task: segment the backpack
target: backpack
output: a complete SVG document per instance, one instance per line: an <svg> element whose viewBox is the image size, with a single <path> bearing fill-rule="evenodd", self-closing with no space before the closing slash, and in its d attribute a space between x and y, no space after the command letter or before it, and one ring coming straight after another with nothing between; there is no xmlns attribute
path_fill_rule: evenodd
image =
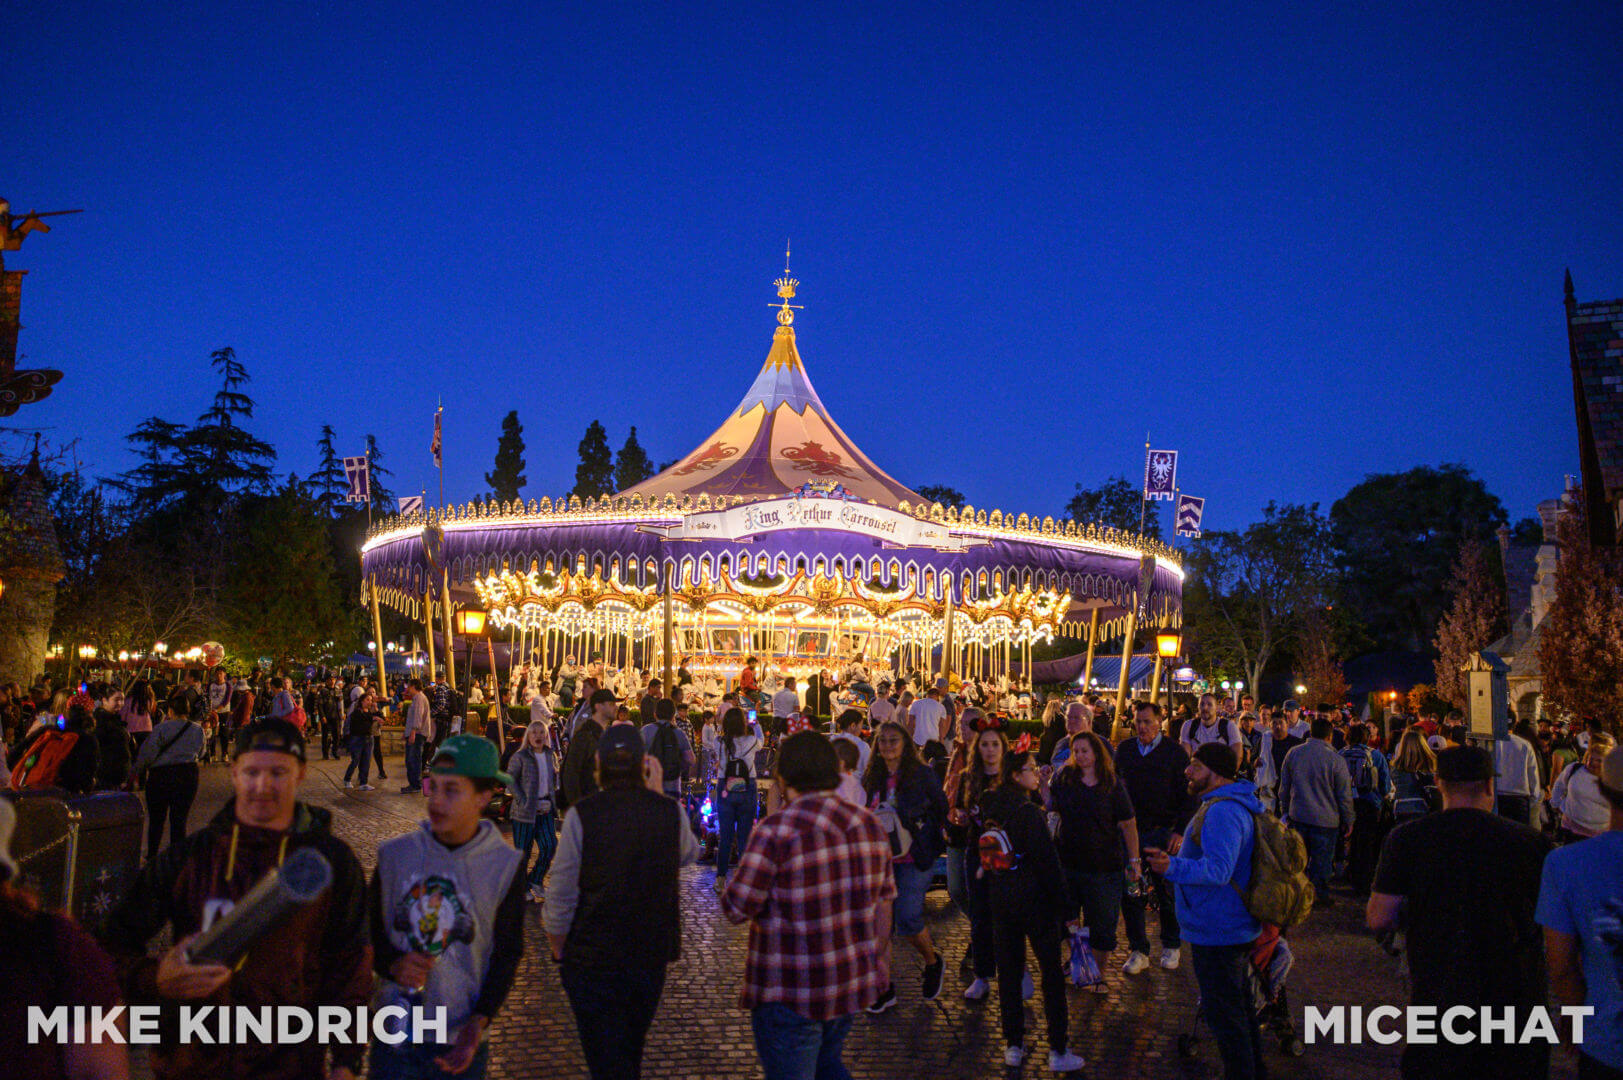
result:
<svg viewBox="0 0 1623 1080"><path fill-rule="evenodd" d="M1266 810L1259 812L1248 809L1255 827L1250 883L1244 891L1231 881L1230 885L1240 896L1248 913L1261 922L1287 929L1305 921L1313 906L1315 893L1306 873L1308 858L1304 839ZM1218 798L1205 801L1190 824L1185 836L1197 841L1206 812Z"/></svg>
<svg viewBox="0 0 1623 1080"><path fill-rule="evenodd" d="M307 722L307 715L301 704L295 703L291 711L282 718L294 725L300 732L304 732Z"/></svg>
<svg viewBox="0 0 1623 1080"><path fill-rule="evenodd" d="M912 844L912 833L902 822L894 806L888 803L880 803L872 812L889 842L893 858L902 858L910 855Z"/></svg>
<svg viewBox="0 0 1623 1080"><path fill-rule="evenodd" d="M980 835L978 846L980 858L980 875L1011 872L1019 867L1019 858L1005 829L995 822L989 822Z"/></svg>
<svg viewBox="0 0 1623 1080"><path fill-rule="evenodd" d="M1194 745L1194 735L1201 723L1198 716L1186 721L1181 734L1181 740ZM1218 716L1217 725L1218 740L1226 745L1232 745L1228 729L1231 720L1226 716ZM1242 750L1245 742L1242 738Z"/></svg>
<svg viewBox="0 0 1623 1080"><path fill-rule="evenodd" d="M722 772L723 790L727 795L746 790L751 780L748 762L742 757L733 757L727 741L723 739L722 748L726 763Z"/></svg>
<svg viewBox="0 0 1623 1080"><path fill-rule="evenodd" d="M651 755L659 761L665 783L680 782L685 764L674 725L658 721L650 750Z"/></svg>
<svg viewBox="0 0 1623 1080"><path fill-rule="evenodd" d="M1353 786L1359 794L1373 792L1376 778L1372 755L1367 746L1348 747L1341 752L1343 760L1347 763Z"/></svg>
<svg viewBox="0 0 1623 1080"><path fill-rule="evenodd" d="M51 728L39 736L11 773L11 785L14 789L55 786L64 765L80 738L79 733L62 731Z"/></svg>

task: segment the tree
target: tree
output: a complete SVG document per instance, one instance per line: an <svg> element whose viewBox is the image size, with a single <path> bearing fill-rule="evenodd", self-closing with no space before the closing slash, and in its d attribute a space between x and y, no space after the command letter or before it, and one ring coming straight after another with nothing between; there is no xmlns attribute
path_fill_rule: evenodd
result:
<svg viewBox="0 0 1623 1080"><path fill-rule="evenodd" d="M323 424L318 442L319 463L316 473L311 477L310 485L324 514L330 518L337 515L342 508L348 489L347 476L335 446L335 432L331 424Z"/></svg>
<svg viewBox="0 0 1623 1080"><path fill-rule="evenodd" d="M946 508L962 508L967 502L963 494L956 489L945 485L928 484L918 486L913 489L928 504L939 504Z"/></svg>
<svg viewBox="0 0 1623 1080"><path fill-rule="evenodd" d="M233 651L251 656L269 656L278 661L313 659L334 653L340 640L348 644L348 623L320 505L291 477L277 495L258 504L248 524L242 562L251 571L234 574L226 596L227 642Z"/></svg>
<svg viewBox="0 0 1623 1080"><path fill-rule="evenodd" d="M1466 709L1468 702L1467 678L1462 672L1472 654L1486 647L1505 633L1505 611L1504 590L1493 571L1486 545L1472 537L1462 543L1450 578L1451 604L1439 623L1432 643L1438 654L1434 667L1436 694L1457 708Z"/></svg>
<svg viewBox="0 0 1623 1080"><path fill-rule="evenodd" d="M516 410L509 412L503 420L493 470L485 475L485 482L491 487L494 500L502 502L510 502L518 500L528 478L523 474L525 445L522 436L523 431Z"/></svg>
<svg viewBox="0 0 1623 1080"><path fill-rule="evenodd" d="M1558 528L1559 557L1554 598L1539 629L1538 656L1546 711L1572 718L1600 717L1615 734L1623 711L1623 557L1615 551L1591 547L1580 502L1563 513Z"/></svg>
<svg viewBox="0 0 1623 1080"><path fill-rule="evenodd" d="M1315 505L1267 504L1264 519L1241 531L1213 531L1198 541L1189 559L1185 587L1185 621L1198 663L1214 669L1233 667L1242 670L1249 686L1256 687L1275 652L1296 642L1305 615L1328 607L1327 589L1332 565L1329 524Z"/></svg>
<svg viewBox="0 0 1623 1080"><path fill-rule="evenodd" d="M272 483L276 452L271 445L251 435L239 422L253 418L254 401L244 392L249 379L245 366L237 360L232 348L217 349L211 356L211 365L220 376L221 384L211 404L188 434L187 454L193 466L198 492L205 506L219 503L234 493L244 490L266 491Z"/></svg>
<svg viewBox="0 0 1623 1080"><path fill-rule="evenodd" d="M1449 574L1467 538L1493 545L1495 530L1508 520L1502 504L1462 464L1437 467L1421 466L1403 473L1371 475L1331 506L1330 514L1345 597L1381 649L1416 651L1425 648L1449 603ZM1494 555L1495 574L1503 574Z"/></svg>
<svg viewBox="0 0 1623 1080"><path fill-rule="evenodd" d="M576 482L572 494L582 499L596 498L612 493L614 482L613 462L604 427L598 420L594 420L588 427L578 447L580 459L576 472Z"/></svg>
<svg viewBox="0 0 1623 1080"><path fill-rule="evenodd" d="M394 494L383 482L383 478L394 475L391 471L381 465L382 456L375 435L367 433L365 441L366 456L369 463L370 503L373 514L391 514L396 509Z"/></svg>
<svg viewBox="0 0 1623 1080"><path fill-rule="evenodd" d="M614 467L614 481L616 491L624 491L655 475L651 461L637 439L636 427L632 426L625 442L616 457Z"/></svg>
<svg viewBox="0 0 1623 1080"><path fill-rule="evenodd" d="M1079 523L1112 527L1135 533L1140 532L1141 506L1144 535L1157 538L1161 536L1158 501L1149 501L1146 507L1141 488L1118 475L1096 487L1088 488L1078 483L1065 509L1065 516Z"/></svg>
<svg viewBox="0 0 1623 1080"><path fill-rule="evenodd" d="M1340 643L1345 637L1334 608L1302 612L1298 620L1297 643L1295 649L1298 676L1305 687L1307 702L1338 705L1346 700L1350 689L1340 657L1343 653Z"/></svg>

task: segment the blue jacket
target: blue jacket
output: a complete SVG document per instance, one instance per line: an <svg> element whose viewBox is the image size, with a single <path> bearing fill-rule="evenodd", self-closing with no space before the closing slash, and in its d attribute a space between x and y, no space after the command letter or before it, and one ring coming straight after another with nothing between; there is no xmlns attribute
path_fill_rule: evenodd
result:
<svg viewBox="0 0 1623 1080"><path fill-rule="evenodd" d="M1177 918L1184 938L1197 945L1233 945L1253 942L1261 932L1261 924L1248 913L1240 894L1250 883L1255 835L1252 813L1263 811L1251 781L1238 780L1204 794L1200 801L1205 811L1198 835L1186 835L1179 855L1172 857L1165 877L1174 885Z"/></svg>

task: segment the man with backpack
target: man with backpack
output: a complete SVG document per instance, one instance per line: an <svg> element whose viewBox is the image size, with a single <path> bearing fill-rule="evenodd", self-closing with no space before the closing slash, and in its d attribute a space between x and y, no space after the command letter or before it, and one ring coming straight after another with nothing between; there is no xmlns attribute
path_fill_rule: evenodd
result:
<svg viewBox="0 0 1623 1080"><path fill-rule="evenodd" d="M649 756L658 761L662 770L664 793L680 799L686 777L691 775L697 761L689 737L673 723L675 712L674 702L667 698L662 698L655 703L653 721L644 724L641 730L644 746Z"/></svg>
<svg viewBox="0 0 1623 1080"><path fill-rule="evenodd" d="M1215 697L1210 694L1203 694L1199 700L1197 716L1190 719L1182 725L1179 735L1179 743L1191 757L1199 746L1214 742L1220 742L1231 747L1242 762L1245 758L1245 745L1237 722L1229 716L1219 714Z"/></svg>
<svg viewBox="0 0 1623 1080"><path fill-rule="evenodd" d="M1355 723L1348 727L1345 748L1340 752L1349 772L1354 796L1354 820L1348 846L1348 879L1354 894L1358 896L1368 895L1379 850L1382 809L1393 786L1386 757L1380 750L1368 744L1368 733L1364 725Z"/></svg>
<svg viewBox="0 0 1623 1080"><path fill-rule="evenodd" d="M1156 847L1143 849L1148 867L1173 884L1179 927L1191 946L1202 1009L1221 1055L1226 1080L1251 1080L1265 1075L1257 1006L1248 972L1252 947L1262 932L1262 924L1248 908L1245 897L1251 885L1259 819L1269 821L1251 783L1237 778L1239 756L1226 743L1210 742L1199 746L1185 771L1190 792L1200 802L1176 856Z"/></svg>

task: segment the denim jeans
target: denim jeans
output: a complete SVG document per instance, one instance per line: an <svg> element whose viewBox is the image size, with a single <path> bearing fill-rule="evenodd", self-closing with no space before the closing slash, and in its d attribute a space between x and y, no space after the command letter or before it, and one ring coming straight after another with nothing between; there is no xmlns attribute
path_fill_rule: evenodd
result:
<svg viewBox="0 0 1623 1080"><path fill-rule="evenodd" d="M657 1010L667 973L663 963L650 968L619 971L584 969L566 964L561 968L561 981L574 1013L591 1080L635 1080L639 1078L646 1035Z"/></svg>
<svg viewBox="0 0 1623 1080"><path fill-rule="evenodd" d="M405 754L406 786L413 788L420 788L422 776L424 740L423 736L417 735L405 744Z"/></svg>
<svg viewBox="0 0 1623 1080"><path fill-rule="evenodd" d="M740 856L746 846L754 822L758 804L757 784L751 780L743 790L724 794L717 804L717 832L716 873L718 877L725 875L733 862L732 853L735 841Z"/></svg>
<svg viewBox="0 0 1623 1080"><path fill-rule="evenodd" d="M538 859L528 878L530 885L536 887L542 886L555 854L557 843L556 817L552 812L545 814L538 814L534 822L513 821L513 844L521 856L521 869L528 866L530 849L533 843L538 851Z"/></svg>
<svg viewBox="0 0 1623 1080"><path fill-rule="evenodd" d="M1308 876L1318 897L1326 899L1329 895L1329 881L1333 871L1333 862L1340 830L1334 827L1317 826L1291 822L1292 827L1303 836L1308 856Z"/></svg>
<svg viewBox="0 0 1623 1080"><path fill-rule="evenodd" d="M1191 945L1193 964L1201 998L1200 1009L1211 1031L1223 1063L1225 1080L1260 1080L1265 1076L1260 1029L1247 969L1252 946L1248 944L1217 946Z"/></svg>
<svg viewBox="0 0 1623 1080"><path fill-rule="evenodd" d="M457 1080L484 1080L488 1066L489 1046L488 1040L482 1040L468 1069L454 1075L439 1068L434 1059L451 1049L448 1044L402 1042L391 1046L375 1039L370 1047L369 1080L446 1080L453 1077Z"/></svg>
<svg viewBox="0 0 1623 1080"><path fill-rule="evenodd" d="M1146 870L1144 876L1145 888L1154 890L1158 903L1161 942L1165 949L1176 950L1181 947L1181 930L1176 916L1173 892L1169 883L1163 878ZM1149 955L1150 945L1146 921L1147 896L1124 896L1122 903L1122 915L1130 950ZM1166 851L1172 830L1166 828L1152 828L1140 833L1141 847L1155 847ZM1124 874L1120 885L1125 894L1126 883Z"/></svg>
<svg viewBox="0 0 1623 1080"><path fill-rule="evenodd" d="M352 775L358 772L359 784L366 785L369 781L371 737L350 736L348 740L348 748L350 756L350 763L344 774L344 781L348 784Z"/></svg>
<svg viewBox="0 0 1623 1080"><path fill-rule="evenodd" d="M755 1007L751 1017L752 1030L766 1080L851 1080L841 1057L844 1043L852 1024L851 1015L824 1021L808 1019L779 1002Z"/></svg>

